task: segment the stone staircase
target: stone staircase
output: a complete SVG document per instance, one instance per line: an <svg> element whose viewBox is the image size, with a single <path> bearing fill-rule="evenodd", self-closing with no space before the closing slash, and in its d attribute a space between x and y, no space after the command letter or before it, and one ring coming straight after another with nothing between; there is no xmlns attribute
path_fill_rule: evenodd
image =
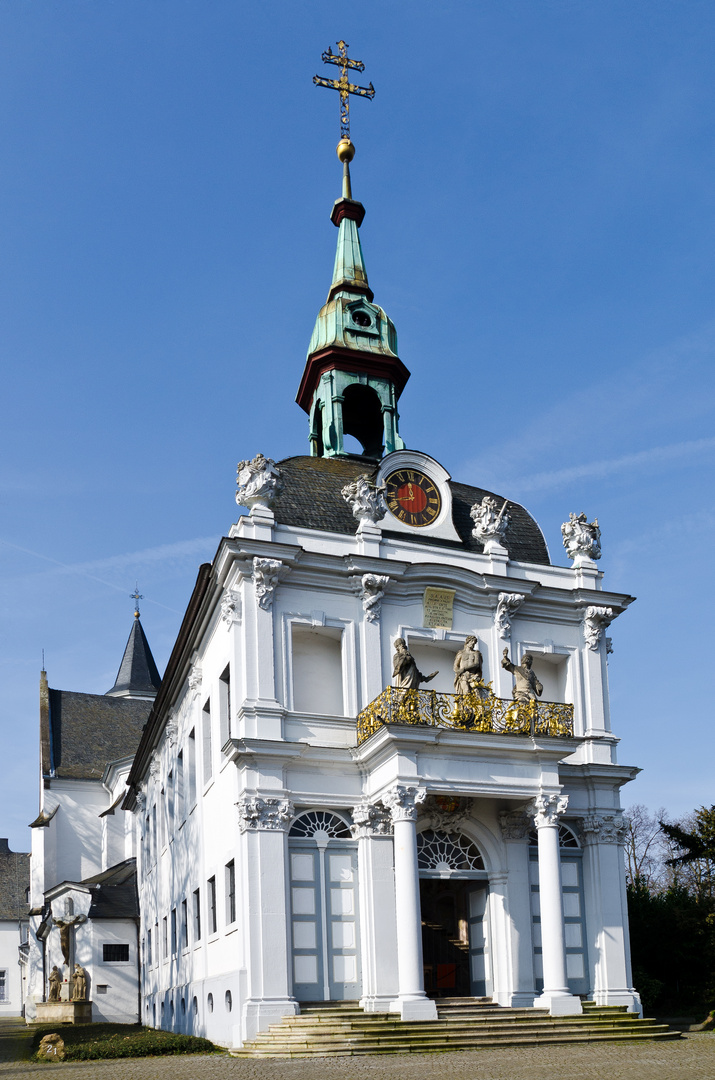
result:
<svg viewBox="0 0 715 1080"><path fill-rule="evenodd" d="M487 999L439 999L437 1021L403 1022L394 1013L364 1013L355 1002L311 1004L301 1006L301 1015L286 1017L239 1050L231 1051L233 1056L245 1058L289 1058L383 1054L424 1053L557 1043L681 1038L681 1033L650 1019L640 1019L623 1006L600 1007L586 1001L583 1016L553 1017L545 1010L529 1008L501 1008Z"/></svg>

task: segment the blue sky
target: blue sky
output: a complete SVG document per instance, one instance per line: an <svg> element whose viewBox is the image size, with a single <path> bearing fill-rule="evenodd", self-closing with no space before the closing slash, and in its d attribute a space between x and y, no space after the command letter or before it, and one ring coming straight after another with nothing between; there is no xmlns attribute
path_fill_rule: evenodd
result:
<svg viewBox="0 0 715 1080"><path fill-rule="evenodd" d="M142 622L163 670L197 571L235 519L235 463L259 450L276 458L307 451L307 419L294 401L312 325L329 285L336 233L327 216L339 189L337 95L311 85L325 47L345 37L377 94L353 107L353 189L368 211L361 233L371 285L398 328L401 356L413 374L400 402L404 439L440 460L454 476L522 501L542 525L554 562L565 564L559 524L582 509L602 523L604 586L639 598L613 626L610 668L613 719L621 761L645 768L623 797L678 815L712 801L713 709L708 695L713 582L715 131L714 5L693 0L496 0L450 3L193 0L8 0L0 6L0 340L5 402L0 460L0 586L4 600L0 644L3 817L0 833L26 849L37 804L38 678L44 648L50 686L101 693L112 685L130 627L135 580L144 594Z"/></svg>

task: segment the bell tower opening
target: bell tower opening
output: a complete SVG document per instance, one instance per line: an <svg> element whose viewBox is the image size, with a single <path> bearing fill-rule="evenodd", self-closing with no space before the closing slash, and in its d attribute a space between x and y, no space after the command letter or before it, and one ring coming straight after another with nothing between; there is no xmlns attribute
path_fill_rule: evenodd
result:
<svg viewBox="0 0 715 1080"><path fill-rule="evenodd" d="M382 407L378 394L372 387L360 384L352 384L345 389L342 409L344 434L355 437L361 445L364 456L379 459L383 456L383 441L384 429Z"/></svg>

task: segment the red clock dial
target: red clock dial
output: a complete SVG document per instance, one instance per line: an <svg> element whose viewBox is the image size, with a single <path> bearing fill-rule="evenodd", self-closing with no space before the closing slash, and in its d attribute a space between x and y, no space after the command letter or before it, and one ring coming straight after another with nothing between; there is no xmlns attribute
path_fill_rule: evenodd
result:
<svg viewBox="0 0 715 1080"><path fill-rule="evenodd" d="M428 526L435 521L441 511L441 497L438 489L432 480L420 471L408 468L396 470L385 480L387 505L390 511L396 518L405 524L418 528Z"/></svg>

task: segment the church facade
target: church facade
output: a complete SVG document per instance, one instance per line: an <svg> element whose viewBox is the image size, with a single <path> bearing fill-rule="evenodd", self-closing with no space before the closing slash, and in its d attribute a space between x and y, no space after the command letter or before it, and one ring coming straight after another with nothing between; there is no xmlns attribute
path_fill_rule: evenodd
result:
<svg viewBox="0 0 715 1080"><path fill-rule="evenodd" d="M123 815L134 823L139 912L139 1008L144 1024L203 1034L234 1048L307 1002L358 1000L366 1011L396 1012L406 1021L434 1018L439 997L486 997L503 1006L546 1007L554 1015L580 1014L583 1000L641 1010L631 982L619 790L638 770L618 763L609 715L606 629L633 598L604 590L597 525L573 514L562 530L571 566L552 565L541 530L523 507L503 496L452 480L447 469L424 451L408 449L399 432L398 401L410 373L399 357L395 327L370 290L358 232L365 211L350 189L351 143L340 143L344 190L330 215L338 231L333 280L316 322L297 399L308 416L310 453L277 462L261 454L239 464L237 501L247 509L220 542L214 561L201 567L178 637L130 767ZM359 440L363 455L346 452L346 435Z"/></svg>

